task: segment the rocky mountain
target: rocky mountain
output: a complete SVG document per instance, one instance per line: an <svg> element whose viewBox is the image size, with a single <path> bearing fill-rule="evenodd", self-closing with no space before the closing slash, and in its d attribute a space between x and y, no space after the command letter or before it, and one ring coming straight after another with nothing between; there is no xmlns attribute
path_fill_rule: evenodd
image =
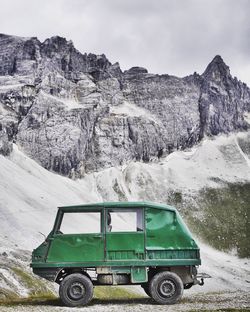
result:
<svg viewBox="0 0 250 312"><path fill-rule="evenodd" d="M230 75L229 69L220 56L215 57L202 75L196 73L183 78L166 75L153 75L143 68L135 67L123 72L118 63L111 64L104 55L82 54L76 50L71 42L59 37L53 37L42 42L37 39L0 35L0 155L0 279L0 300L17 300L24 297L51 296L54 291L53 287L32 275L29 267L30 251L45 239L38 232L48 234L52 228L57 206L104 201L151 201L164 202L176 206L197 238L220 250L232 253L229 255L200 243L203 263L201 270L214 277L204 285L203 292L219 292L230 291L249 292L249 259L250 145L250 90L246 85ZM81 179L68 179L81 176ZM74 229L81 225L73 224Z"/></svg>
<svg viewBox="0 0 250 312"><path fill-rule="evenodd" d="M249 128L250 90L247 85L231 76L229 69L220 56L216 56L208 66L202 75L196 73L183 78L167 75L150 74L145 68L135 67L123 72L118 63L111 64L105 55L83 54L75 49L72 42L57 36L41 42L36 38L24 38L0 34L0 153L8 156L12 149L13 141L19 148L45 168L70 177L80 177L87 173L110 167L122 165L131 161L139 161L148 162L165 156L174 150L193 146L205 136L210 136Z"/></svg>

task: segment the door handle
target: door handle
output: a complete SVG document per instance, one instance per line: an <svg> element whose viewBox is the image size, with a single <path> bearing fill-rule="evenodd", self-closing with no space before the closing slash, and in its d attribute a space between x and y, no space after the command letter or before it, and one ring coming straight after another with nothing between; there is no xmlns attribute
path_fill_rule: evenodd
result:
<svg viewBox="0 0 250 312"><path fill-rule="evenodd" d="M93 238L102 238L102 235L95 235L97 236L93 236Z"/></svg>

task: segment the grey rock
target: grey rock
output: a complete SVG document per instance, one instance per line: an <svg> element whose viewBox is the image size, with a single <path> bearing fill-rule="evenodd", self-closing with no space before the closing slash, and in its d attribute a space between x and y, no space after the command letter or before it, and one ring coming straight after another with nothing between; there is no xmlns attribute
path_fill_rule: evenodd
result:
<svg viewBox="0 0 250 312"><path fill-rule="evenodd" d="M12 150L12 145L10 141L9 142L8 137L5 129L3 130L1 130L2 125L1 127L0 125L0 154L5 155L3 156L8 156Z"/></svg>
<svg viewBox="0 0 250 312"><path fill-rule="evenodd" d="M47 39L42 43L36 38L24 38L5 35L0 35L0 153L7 155L11 152L12 142L16 142L22 150L46 168L73 178L82 176L86 172L97 171L103 168L120 165L136 160L146 162L156 160L175 150L193 146L206 135L210 136L235 131L249 129L249 124L244 116L250 111L250 90L245 84L231 76L229 69L220 56L215 57L202 75L196 73L183 78L167 75L157 75L149 73L145 68L135 67L123 72L118 63L111 64L105 55L83 54L76 50L72 42L57 36Z"/></svg>
<svg viewBox="0 0 250 312"><path fill-rule="evenodd" d="M134 75L147 74L148 72L149 71L145 68L141 67L131 67L133 68L128 69L130 70L124 71L124 74L129 75Z"/></svg>
<svg viewBox="0 0 250 312"><path fill-rule="evenodd" d="M249 90L245 84L230 75L229 67L224 63L221 57L217 55L208 66L202 76L201 91L199 102L200 112L201 112L200 133L202 138L204 134L211 135L216 135L220 133L228 133L237 129L240 130L245 130L249 127L246 121L245 121L242 113L245 111L249 111L250 107L249 103L250 101L250 95Z"/></svg>

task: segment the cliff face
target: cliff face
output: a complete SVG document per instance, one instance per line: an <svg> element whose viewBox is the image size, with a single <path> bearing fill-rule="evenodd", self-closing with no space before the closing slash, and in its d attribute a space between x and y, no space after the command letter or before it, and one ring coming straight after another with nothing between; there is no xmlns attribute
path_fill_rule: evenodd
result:
<svg viewBox="0 0 250 312"><path fill-rule="evenodd" d="M145 162L162 157L177 148L181 149L193 145L206 135L212 135L247 129L249 125L245 117L250 110L250 90L246 85L230 75L229 69L220 56L215 57L202 75L194 74L184 78L179 78L167 75L156 75L148 73L146 69L138 67L122 72L118 63L111 64L104 55L82 54L74 48L72 42L60 37L53 37L42 42L34 38L23 38L4 35L0 35L0 153L8 155L11 150L13 140L27 154L47 169L72 177L81 176L86 172L99 170L107 167L120 165L132 160L141 160Z"/></svg>

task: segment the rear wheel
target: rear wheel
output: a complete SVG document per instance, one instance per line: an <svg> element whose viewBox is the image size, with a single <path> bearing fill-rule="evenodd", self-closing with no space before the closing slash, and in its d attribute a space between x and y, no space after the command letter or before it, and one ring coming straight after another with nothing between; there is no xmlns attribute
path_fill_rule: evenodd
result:
<svg viewBox="0 0 250 312"><path fill-rule="evenodd" d="M93 296L93 285L90 279L86 276L79 273L75 273L69 275L64 278L60 285L59 290L59 294L62 301L66 306L73 307L81 305L85 305L89 303Z"/></svg>
<svg viewBox="0 0 250 312"><path fill-rule="evenodd" d="M177 302L177 301L181 299L183 292L183 285L182 281L178 275L172 272L161 272L157 274L151 279L151 280L149 284L149 291L151 295L151 296L157 303L162 304L173 304Z"/></svg>

